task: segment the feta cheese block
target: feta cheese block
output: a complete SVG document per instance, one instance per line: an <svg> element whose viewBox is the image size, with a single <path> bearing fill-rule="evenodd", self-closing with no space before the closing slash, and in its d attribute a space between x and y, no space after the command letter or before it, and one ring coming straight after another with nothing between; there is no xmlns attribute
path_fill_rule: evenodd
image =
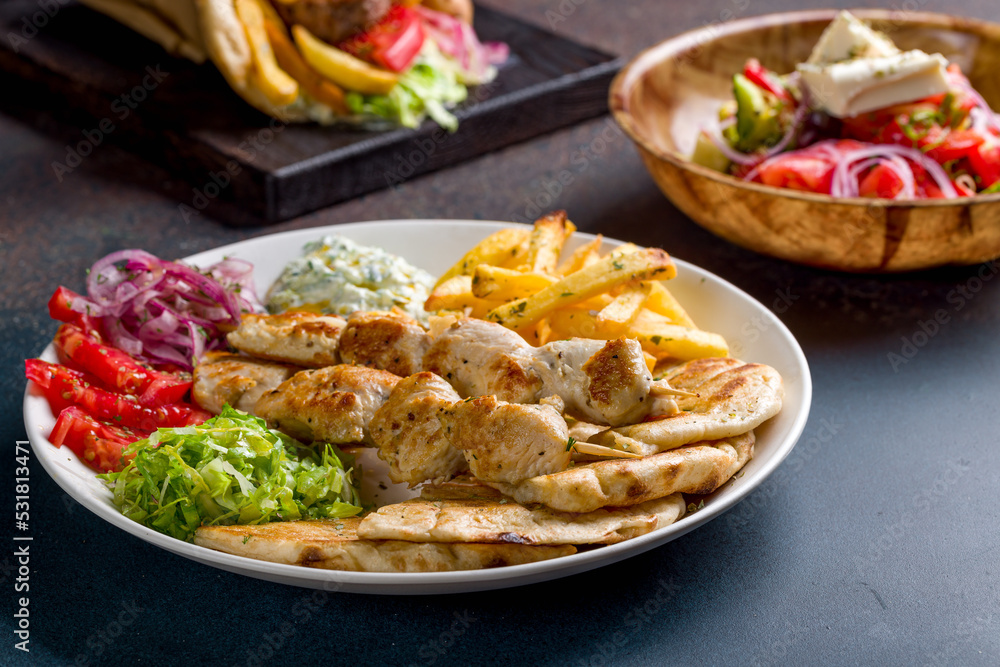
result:
<svg viewBox="0 0 1000 667"><path fill-rule="evenodd" d="M857 58L875 58L895 55L900 52L893 42L884 35L875 31L847 11L842 11L826 28L814 48L806 63L814 65L825 65Z"/></svg>
<svg viewBox="0 0 1000 667"><path fill-rule="evenodd" d="M810 95L812 105L838 118L848 117L946 92L948 88L946 76L947 60L940 54L929 55L919 49L882 57L860 58L824 65L805 63L798 66L802 82Z"/></svg>

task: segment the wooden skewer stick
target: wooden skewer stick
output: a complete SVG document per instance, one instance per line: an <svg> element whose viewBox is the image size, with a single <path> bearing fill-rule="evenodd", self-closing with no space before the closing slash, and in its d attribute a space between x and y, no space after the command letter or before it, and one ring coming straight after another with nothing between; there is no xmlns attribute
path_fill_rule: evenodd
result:
<svg viewBox="0 0 1000 667"><path fill-rule="evenodd" d="M642 458L642 455L634 452L616 449L591 443L581 442L575 442L572 447L579 453L597 456L624 458Z"/></svg>
<svg viewBox="0 0 1000 667"><path fill-rule="evenodd" d="M655 396L677 396L691 398L696 398L701 395L683 390L673 388L668 385L666 381L661 380L652 382L650 388L650 395Z"/></svg>

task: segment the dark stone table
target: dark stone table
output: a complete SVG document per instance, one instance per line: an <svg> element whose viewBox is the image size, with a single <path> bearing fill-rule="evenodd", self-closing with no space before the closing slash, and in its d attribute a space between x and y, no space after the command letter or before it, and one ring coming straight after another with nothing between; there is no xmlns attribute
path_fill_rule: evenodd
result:
<svg viewBox="0 0 1000 667"><path fill-rule="evenodd" d="M799 445L774 476L728 515L658 549L615 565L561 580L495 592L437 597L383 597L313 592L234 575L169 554L104 523L63 494L36 462L31 468L30 592L14 593L18 570L10 536L0 557L0 577L7 599L30 596L30 656L15 650L13 602L6 608L0 664L526 664L606 665L615 664L1000 664L1000 408L1000 281L979 281L979 266L888 277L848 276L794 266L738 249L696 227L661 196L626 139L617 134L600 153L594 149L612 121L604 117L266 230L279 231L355 220L416 217L521 219L559 172L572 164L577 174L551 204L568 210L580 229L663 247L726 278L769 305L781 293L797 297L781 317L799 339L811 364L815 388L811 417ZM56 330L44 307L57 284L82 290L85 270L98 256L123 247L142 247L165 257L182 256L266 231L230 228L205 217L184 223L175 200L162 194L191 187L114 147L104 146L59 183L50 167L75 134L39 113L31 123L0 116L0 335L3 393L3 507L14 506L14 446L22 439L23 358L37 355ZM892 3L771 0L492 2L526 19L624 56L674 33L732 17L832 4L921 8L1000 20L1000 9L993 0L900 0ZM939 308L950 314L943 326L928 323ZM905 364L890 360L906 351Z"/></svg>

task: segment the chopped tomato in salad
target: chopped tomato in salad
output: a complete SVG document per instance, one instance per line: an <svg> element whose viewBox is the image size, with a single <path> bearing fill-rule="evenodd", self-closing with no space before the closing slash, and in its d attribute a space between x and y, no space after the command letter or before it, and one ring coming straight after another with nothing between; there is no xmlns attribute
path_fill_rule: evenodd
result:
<svg viewBox="0 0 1000 667"><path fill-rule="evenodd" d="M367 61L396 72L402 72L410 66L420 52L425 40L425 36L420 15L412 9L396 5L376 24L367 30L339 44L339 48Z"/></svg>
<svg viewBox="0 0 1000 667"><path fill-rule="evenodd" d="M948 198L1000 191L1000 118L975 90L957 64L947 64L943 57L917 51L901 52L890 42L850 16L838 18L827 31L840 31L835 38L821 39L812 56L791 75L778 75L752 57L734 78L734 101L721 108L718 127L702 130L691 160L742 179L771 186L843 197L864 197L893 199ZM879 108L843 113L874 98L899 100ZM904 69L917 59L922 67L910 75ZM857 83L857 75L869 67L869 80ZM935 92L915 99L904 99L919 90ZM834 51L853 39L849 51L837 55ZM815 88L817 79L829 88ZM920 86L911 81L922 75ZM858 93L858 84L869 97ZM855 23L849 31L842 26Z"/></svg>

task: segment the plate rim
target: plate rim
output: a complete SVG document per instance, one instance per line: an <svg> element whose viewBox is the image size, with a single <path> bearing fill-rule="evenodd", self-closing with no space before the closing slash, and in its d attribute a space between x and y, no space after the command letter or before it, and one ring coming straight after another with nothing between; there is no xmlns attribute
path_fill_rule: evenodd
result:
<svg viewBox="0 0 1000 667"><path fill-rule="evenodd" d="M121 515L114 506L76 488L75 473L64 469L57 459L60 454L74 456L68 449L53 447L30 413L43 398L26 380L22 412L28 438L39 462L62 491L111 525L160 548L194 561L243 575L285 584L335 591L375 594L439 594L480 591L524 585L571 575L614 563L672 541L718 517L743 500L765 481L787 457L802 435L810 412L812 397L811 374L805 354L787 326L760 302L743 290L710 271L672 256L679 268L731 292L751 305L771 315L771 322L784 341L799 373L801 406L782 441L750 479L743 477L739 488L694 514L683 517L672 524L626 541L554 559L490 569L419 573L356 572L318 569L259 560L217 551L191 543L180 541L152 530ZM325 234L349 233L353 230L395 226L458 227L481 226L484 231L506 227L531 227L520 223L484 220L422 218L373 220L323 226L259 235L189 255L181 260L196 263L278 237L292 243L297 236L311 241ZM595 238L595 234L576 232L574 236L584 241ZM50 342L40 356L55 356ZM612 245L624 243L620 239L605 237L605 242Z"/></svg>

